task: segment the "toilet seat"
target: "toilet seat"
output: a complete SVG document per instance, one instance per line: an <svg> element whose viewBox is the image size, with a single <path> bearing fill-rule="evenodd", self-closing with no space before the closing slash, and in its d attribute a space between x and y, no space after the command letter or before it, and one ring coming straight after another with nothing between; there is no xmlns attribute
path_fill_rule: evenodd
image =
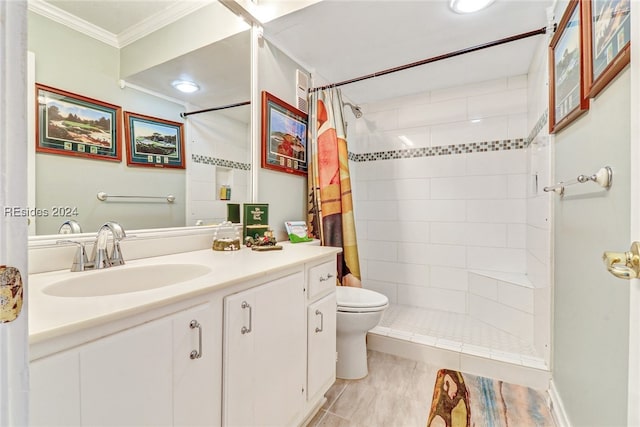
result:
<svg viewBox="0 0 640 427"><path fill-rule="evenodd" d="M388 298L384 295L377 292L361 288L338 286L336 289L337 305L337 310L340 312L361 313L381 311L387 308L388 304Z"/></svg>

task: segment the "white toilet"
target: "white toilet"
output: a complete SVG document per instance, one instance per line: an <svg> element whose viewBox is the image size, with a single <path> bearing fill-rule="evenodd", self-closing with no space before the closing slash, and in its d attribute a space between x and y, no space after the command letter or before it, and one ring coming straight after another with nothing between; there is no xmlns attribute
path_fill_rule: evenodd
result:
<svg viewBox="0 0 640 427"><path fill-rule="evenodd" d="M388 298L384 295L367 289L344 286L337 286L336 290L337 304L337 345L338 359L336 367L336 377L343 379L357 379L365 377L368 373L366 343L366 333L378 324L384 311L388 306Z"/></svg>

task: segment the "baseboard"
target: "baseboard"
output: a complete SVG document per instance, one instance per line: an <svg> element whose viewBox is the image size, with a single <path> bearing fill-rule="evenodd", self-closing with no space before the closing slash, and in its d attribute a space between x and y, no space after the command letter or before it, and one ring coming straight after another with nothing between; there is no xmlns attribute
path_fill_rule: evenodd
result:
<svg viewBox="0 0 640 427"><path fill-rule="evenodd" d="M561 398L556 388L553 380L550 380L550 386L548 392L550 400L550 407L552 415L556 423L557 427L571 427L569 420L567 415Z"/></svg>

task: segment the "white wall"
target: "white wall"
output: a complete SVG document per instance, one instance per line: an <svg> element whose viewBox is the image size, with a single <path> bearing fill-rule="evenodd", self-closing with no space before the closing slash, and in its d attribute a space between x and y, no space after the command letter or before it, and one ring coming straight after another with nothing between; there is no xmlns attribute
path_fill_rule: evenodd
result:
<svg viewBox="0 0 640 427"><path fill-rule="evenodd" d="M410 96L362 106L364 118L350 121L349 137L356 220L364 286L384 293L395 303L470 314L531 341L534 333L533 312L534 289L526 277L527 255L527 191L529 179L524 138L531 132L528 127L527 76L517 76ZM469 275L480 269L485 275Z"/></svg>
<svg viewBox="0 0 640 427"><path fill-rule="evenodd" d="M574 178L579 174L590 174L607 165L613 169L612 188L608 191L592 183L567 187L564 198L554 197L554 263L555 279L553 297L553 379L572 425L626 425L629 342L629 282L618 279L608 273L601 260L604 251L627 251L630 244L630 163L629 159L630 129L630 70L626 70L591 102L589 112L554 136L555 177L560 180Z"/></svg>
<svg viewBox="0 0 640 427"><path fill-rule="evenodd" d="M306 177L261 168L259 164L253 166L259 169L258 176L257 203L269 203L269 225L275 231L277 240L287 240L288 236L284 226L284 221L295 220L306 220L307 182ZM279 98L292 106L296 106L296 82L295 77L296 69L306 71L303 67L266 40L262 40L259 52L259 85L260 91L266 91Z"/></svg>

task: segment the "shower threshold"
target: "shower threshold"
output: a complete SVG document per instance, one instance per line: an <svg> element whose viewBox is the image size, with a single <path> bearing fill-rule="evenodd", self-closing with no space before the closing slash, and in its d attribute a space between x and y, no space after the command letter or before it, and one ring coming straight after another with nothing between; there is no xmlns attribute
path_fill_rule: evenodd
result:
<svg viewBox="0 0 640 427"><path fill-rule="evenodd" d="M550 376L549 368L542 357L538 356L532 344L492 326L462 314L394 304L390 304L378 326L371 330L367 337L367 347L370 349L437 364L443 368L459 370L470 373L504 380L540 389L547 389Z"/></svg>

